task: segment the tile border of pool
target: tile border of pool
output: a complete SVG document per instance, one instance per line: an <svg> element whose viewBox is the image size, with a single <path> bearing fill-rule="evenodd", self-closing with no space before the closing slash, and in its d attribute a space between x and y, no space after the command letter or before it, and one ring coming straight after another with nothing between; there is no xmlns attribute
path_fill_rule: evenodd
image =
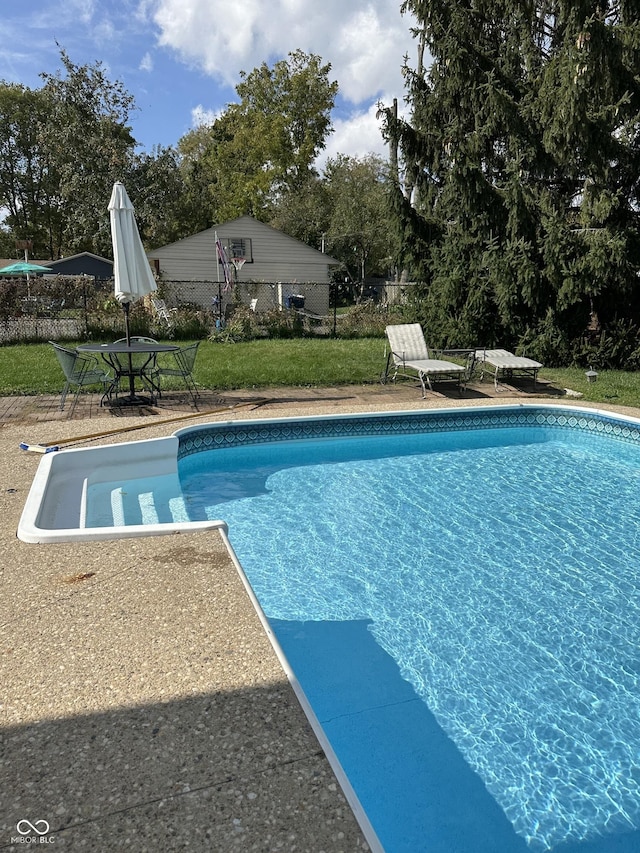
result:
<svg viewBox="0 0 640 853"><path fill-rule="evenodd" d="M247 445L275 442L363 436L446 432L531 426L531 418L534 413L536 426L561 430L580 430L593 435L605 435L634 444L640 444L640 419L594 409L570 408L557 404L522 404L453 409L387 412L353 415L349 414L278 418L208 424L183 428L173 433L179 439L178 459L204 451Z"/></svg>

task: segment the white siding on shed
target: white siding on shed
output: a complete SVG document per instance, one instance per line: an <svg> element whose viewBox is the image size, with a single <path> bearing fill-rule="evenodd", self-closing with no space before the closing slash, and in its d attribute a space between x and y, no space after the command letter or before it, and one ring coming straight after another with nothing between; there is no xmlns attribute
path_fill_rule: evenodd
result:
<svg viewBox="0 0 640 853"><path fill-rule="evenodd" d="M238 273L237 282L328 282L330 278L330 268L339 264L337 260L310 247L300 241L248 216L227 222L158 249L148 252L149 259L158 263L161 279L177 281L214 281L223 280L222 268L218 267L215 242L216 232L219 238L251 240L252 262L247 261Z"/></svg>

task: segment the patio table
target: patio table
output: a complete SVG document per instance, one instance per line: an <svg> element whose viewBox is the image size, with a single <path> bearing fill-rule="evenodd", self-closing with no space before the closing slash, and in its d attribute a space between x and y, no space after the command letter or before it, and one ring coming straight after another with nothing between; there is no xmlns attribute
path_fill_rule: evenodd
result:
<svg viewBox="0 0 640 853"><path fill-rule="evenodd" d="M155 404L160 393L160 389L152 373L152 368L157 354L164 352L174 352L179 349L178 345L149 342L133 341L129 343L123 341L104 344L93 343L77 346L79 352L99 353L103 359L114 371L114 377L101 400L101 406L107 400L111 400L112 393L116 392L116 401L118 405L126 405ZM135 390L135 377L140 377L142 381L147 383L150 390L150 397L137 394ZM123 397L118 397L117 392L121 378L128 378L129 394ZM137 355L148 356L142 364L134 367L132 356Z"/></svg>

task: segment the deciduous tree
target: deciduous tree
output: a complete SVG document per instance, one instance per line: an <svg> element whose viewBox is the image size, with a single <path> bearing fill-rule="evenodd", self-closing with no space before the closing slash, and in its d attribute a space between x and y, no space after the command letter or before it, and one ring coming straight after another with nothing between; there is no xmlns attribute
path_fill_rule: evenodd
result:
<svg viewBox="0 0 640 853"><path fill-rule="evenodd" d="M202 219L201 206L187 191L180 157L176 148L157 146L151 153L137 156L127 184L130 196L135 199L136 220L143 242L148 250L174 242L206 228L213 224Z"/></svg>
<svg viewBox="0 0 640 853"><path fill-rule="evenodd" d="M128 123L134 100L119 81L109 80L100 61L89 65L75 65L63 49L60 57L65 72L41 75L44 81L43 94L50 106L51 120L41 129L42 144L58 175L59 202L65 213L65 225L58 244L51 247L53 256L60 252L69 253L85 250L104 254L111 243L109 220L104 214L115 180L125 180L132 166L136 143Z"/></svg>
<svg viewBox="0 0 640 853"><path fill-rule="evenodd" d="M62 229L62 219L58 195L58 178L55 167L42 144L42 134L52 115L50 103L40 90L32 90L18 84L0 84L0 200L6 212L3 224L7 244L12 252L4 257L12 257L15 250L14 240L32 240L38 257L53 257L51 249Z"/></svg>
<svg viewBox="0 0 640 853"><path fill-rule="evenodd" d="M299 187L281 195L277 201L269 224L316 249L326 248L326 238L329 228L331 212L331 204L326 181L318 175L311 174L306 182Z"/></svg>
<svg viewBox="0 0 640 853"><path fill-rule="evenodd" d="M209 128L200 128L179 141L179 151L189 156L190 179L199 181L215 220L220 221L248 213L261 220L268 221L278 200L283 194L300 189L314 172L314 162L324 147L331 128L331 114L338 88L329 77L331 65L322 63L320 57L306 54L299 50L270 67L265 63L249 73L241 72L241 81L236 88L240 101L229 106Z"/></svg>
<svg viewBox="0 0 640 853"><path fill-rule="evenodd" d="M42 75L43 87L34 90L17 84L0 83L0 196L7 211L3 227L16 238L33 240L33 256L51 259L84 250L104 254L110 251L109 219L106 210L113 182L127 177L132 166L135 143L127 123L133 100L120 83L108 79L100 63L81 66L73 64L64 50L60 52L64 71Z"/></svg>
<svg viewBox="0 0 640 853"><path fill-rule="evenodd" d="M340 155L327 161L324 174L330 209L329 227L327 233L327 247L329 252L344 262L352 279L363 283L366 275L386 273L390 265L390 259L395 253L395 233L392 227L387 203L388 183L388 163L376 155L370 154L363 157Z"/></svg>

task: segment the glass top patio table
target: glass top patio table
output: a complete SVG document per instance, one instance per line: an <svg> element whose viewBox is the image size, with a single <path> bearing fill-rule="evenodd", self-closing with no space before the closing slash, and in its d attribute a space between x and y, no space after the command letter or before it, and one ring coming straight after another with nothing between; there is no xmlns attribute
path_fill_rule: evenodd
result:
<svg viewBox="0 0 640 853"><path fill-rule="evenodd" d="M164 352L174 352L179 350L179 346L174 344L164 344L147 341L133 341L129 343L125 341L100 344L96 343L83 344L77 347L79 352L99 353L106 362L114 370L114 378L101 400L110 399L115 389L118 405L124 405L155 404L160 389L152 375L151 370L156 354ZM137 376L151 388L150 397L137 394L135 390L135 380ZM122 378L128 378L129 384L129 395L122 397L117 397L117 389ZM132 357L135 353L149 356L141 366L138 362L134 367Z"/></svg>

